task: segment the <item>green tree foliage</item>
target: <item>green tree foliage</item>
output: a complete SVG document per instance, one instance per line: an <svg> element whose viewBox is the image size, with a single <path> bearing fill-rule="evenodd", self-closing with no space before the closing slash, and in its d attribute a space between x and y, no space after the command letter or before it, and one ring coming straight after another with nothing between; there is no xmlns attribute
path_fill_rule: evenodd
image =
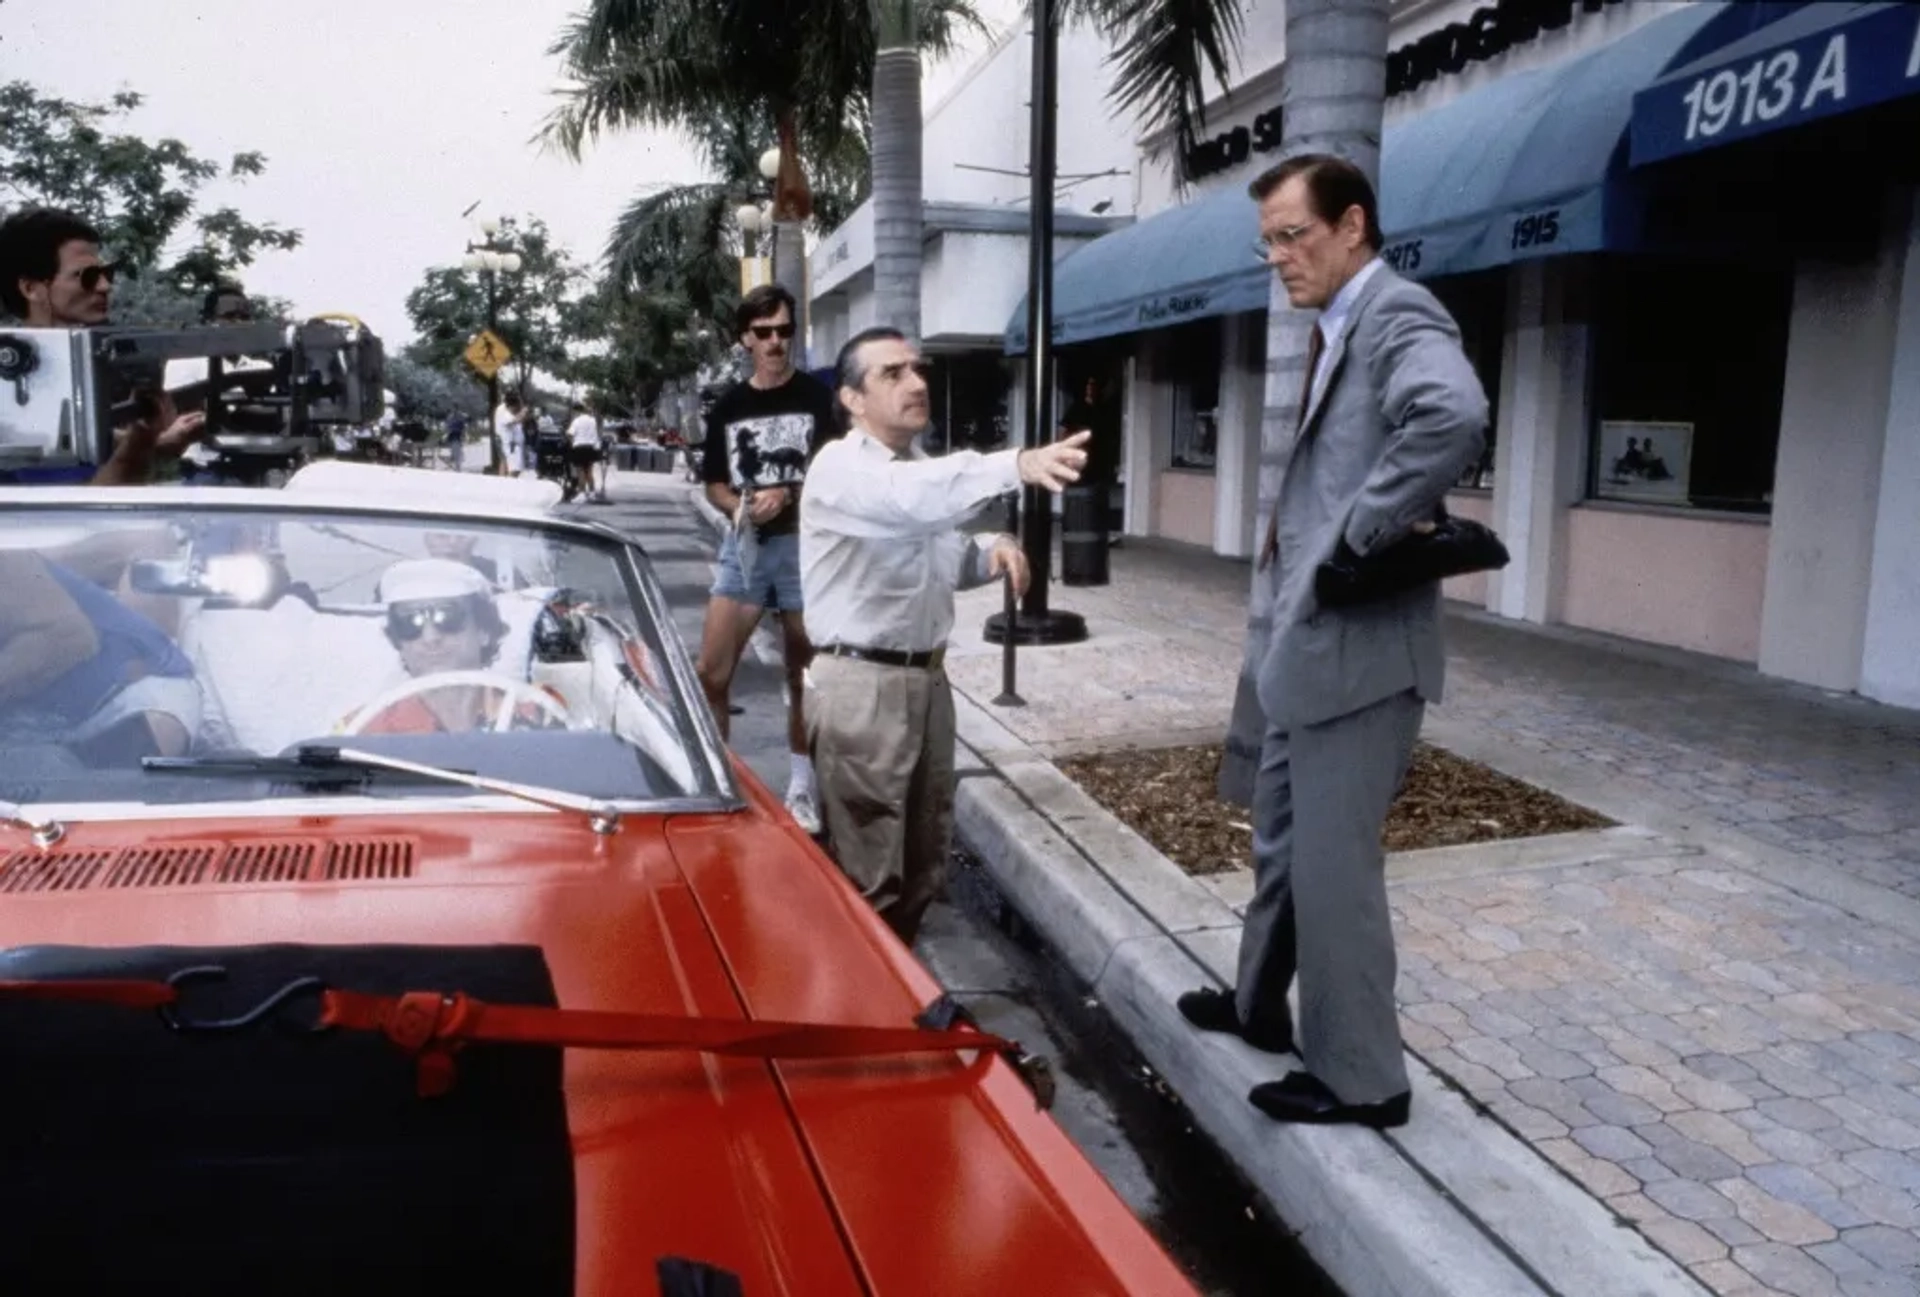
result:
<svg viewBox="0 0 1920 1297"><path fill-rule="evenodd" d="M493 272L497 331L514 353L502 380L526 394L535 369L564 378L572 361L572 346L580 334L581 300L589 284L585 269L553 240L544 221L531 217L504 219L495 243L519 253L523 265L517 273ZM471 338L487 325L487 273L457 266L431 269L408 297L405 305L418 337L409 352L418 363L451 376L469 372L460 358Z"/></svg>
<svg viewBox="0 0 1920 1297"><path fill-rule="evenodd" d="M162 287L193 298L252 264L263 251L294 249L302 238L297 230L251 221L233 207L201 208L200 192L216 179L239 180L262 173L267 161L259 152L240 152L224 164L200 156L178 139L147 140L124 129L124 118L142 104L141 95L124 90L102 104L43 94L25 80L0 85L0 208L46 205L76 211L102 230L110 256L137 276L161 281L152 294L158 302Z"/></svg>

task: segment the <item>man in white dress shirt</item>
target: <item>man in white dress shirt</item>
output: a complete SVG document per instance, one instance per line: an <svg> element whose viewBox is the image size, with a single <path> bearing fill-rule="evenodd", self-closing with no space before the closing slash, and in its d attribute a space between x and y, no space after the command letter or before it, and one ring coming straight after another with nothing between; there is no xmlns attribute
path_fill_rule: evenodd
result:
<svg viewBox="0 0 1920 1297"><path fill-rule="evenodd" d="M916 348L897 329L873 328L856 335L839 353L836 394L851 418L848 434L822 448L812 463L800 509L800 559L806 629L816 651L806 676L805 717L829 845L841 869L903 940L911 944L927 907L940 890L951 840L954 773L954 709L942 660L954 617L954 592L1005 576L1023 593L1029 576L1026 557L1012 536L972 536L959 528L980 506L1026 482L1058 492L1079 478L1089 434L1082 432L1045 447L983 455L968 450L930 459L917 440L930 419L925 366Z"/></svg>

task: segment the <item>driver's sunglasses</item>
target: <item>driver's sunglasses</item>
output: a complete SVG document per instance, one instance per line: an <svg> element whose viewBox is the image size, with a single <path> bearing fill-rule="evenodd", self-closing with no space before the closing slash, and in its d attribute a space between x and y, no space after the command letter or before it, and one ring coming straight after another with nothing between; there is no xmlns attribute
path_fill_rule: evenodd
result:
<svg viewBox="0 0 1920 1297"><path fill-rule="evenodd" d="M469 618L468 610L461 602L417 605L388 610L388 630L397 641L410 642L419 638L430 624L442 634L457 634L468 626Z"/></svg>
<svg viewBox="0 0 1920 1297"><path fill-rule="evenodd" d="M88 266L78 272L77 279L84 292L95 292L103 281L111 287L117 277L117 267L107 262Z"/></svg>
<svg viewBox="0 0 1920 1297"><path fill-rule="evenodd" d="M773 325L750 325L749 330L757 340L766 341L777 337L781 339L791 339L795 334L796 326L792 323Z"/></svg>

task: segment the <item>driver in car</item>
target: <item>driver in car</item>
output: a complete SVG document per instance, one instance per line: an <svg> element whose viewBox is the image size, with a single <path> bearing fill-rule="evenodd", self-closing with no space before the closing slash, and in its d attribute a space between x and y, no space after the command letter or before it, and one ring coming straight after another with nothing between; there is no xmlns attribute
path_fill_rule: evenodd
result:
<svg viewBox="0 0 1920 1297"><path fill-rule="evenodd" d="M397 562L380 578L379 597L386 607L386 632L408 676L420 682L419 689L389 705L359 727L359 732L377 734L455 733L496 727L514 681L504 675L486 679L508 629L494 604L489 581L473 567L453 559L431 558ZM548 716L539 708L523 704L515 708L514 724L542 724ZM448 677L442 684L434 684L434 677Z"/></svg>

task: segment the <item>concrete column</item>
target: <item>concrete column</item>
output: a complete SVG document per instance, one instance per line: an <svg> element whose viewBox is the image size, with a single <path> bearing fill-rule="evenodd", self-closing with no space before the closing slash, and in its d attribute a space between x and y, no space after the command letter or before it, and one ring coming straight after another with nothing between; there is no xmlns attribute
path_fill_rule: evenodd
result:
<svg viewBox="0 0 1920 1297"><path fill-rule="evenodd" d="M1859 689L1867 697L1909 708L1920 708L1920 190L1909 190L1905 235L1889 242L1891 252L1902 259L1877 505Z"/></svg>
<svg viewBox="0 0 1920 1297"><path fill-rule="evenodd" d="M1589 330L1586 291L1591 266L1583 257L1520 262L1509 269L1507 323L1496 439L1493 524L1508 546L1512 562L1488 581L1488 607L1503 616L1542 624L1559 619L1566 563L1568 509L1582 497L1589 415L1588 384Z"/></svg>
<svg viewBox="0 0 1920 1297"><path fill-rule="evenodd" d="M1222 322L1222 365L1216 462L1213 548L1220 556L1252 557L1256 543L1257 501L1265 374L1262 359L1265 337L1265 316L1245 314L1225 317Z"/></svg>
<svg viewBox="0 0 1920 1297"><path fill-rule="evenodd" d="M1869 587L1889 420L1889 397L1908 220L1902 193L1899 213L1889 212L1889 229L1873 259L1846 263L1802 261L1795 274L1758 665L1762 672L1830 689L1852 692L1861 684Z"/></svg>
<svg viewBox="0 0 1920 1297"><path fill-rule="evenodd" d="M1170 462L1171 446L1170 409L1166 391L1158 381L1160 366L1158 362L1159 339L1149 335L1139 339L1133 356L1128 359L1125 387L1125 425L1124 452L1126 460L1125 529L1127 535L1147 536L1152 534L1158 495L1159 473Z"/></svg>

